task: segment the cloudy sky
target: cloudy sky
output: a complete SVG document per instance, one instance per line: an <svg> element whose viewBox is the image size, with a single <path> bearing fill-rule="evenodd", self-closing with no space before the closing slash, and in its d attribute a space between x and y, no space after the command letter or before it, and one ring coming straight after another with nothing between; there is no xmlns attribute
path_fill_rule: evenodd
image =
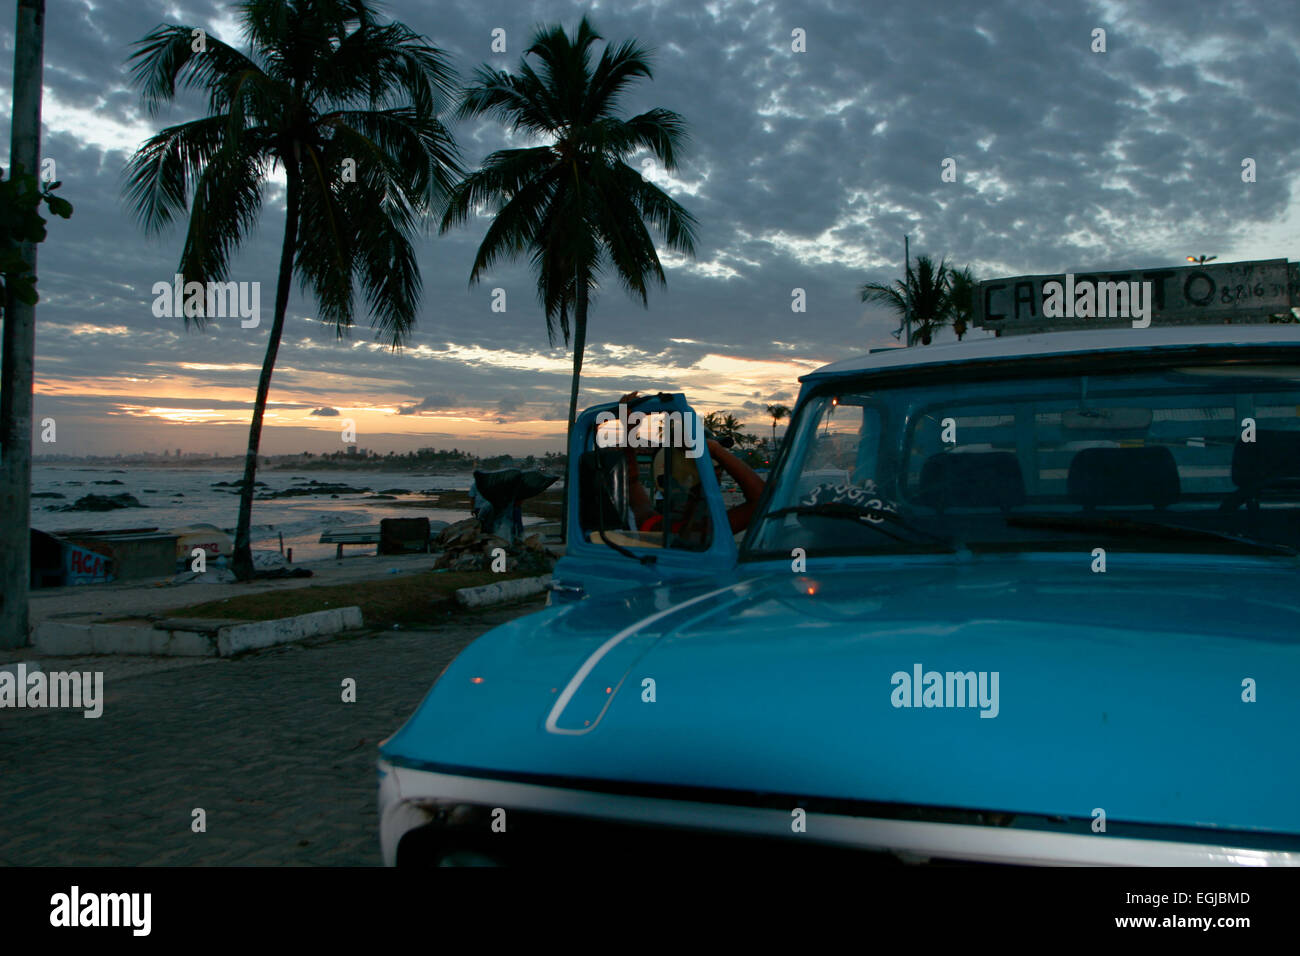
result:
<svg viewBox="0 0 1300 956"><path fill-rule="evenodd" d="M858 287L900 274L904 232L914 249L973 266L979 276L1182 264L1185 254L1214 254L1222 260L1300 257L1300 9L1294 0L1125 0L1121 2L875 2L513 2L506 0L392 0L381 8L447 50L463 77L481 63L513 69L537 23L575 24L584 12L612 42L633 36L655 51L655 74L624 101L628 116L656 105L681 112L692 130L691 146L674 178L649 171L701 224L695 261L664 256L669 287L652 293L648 311L611 285L594 302L580 407L629 389L684 391L702 411L733 410L757 432L768 427L762 406L793 397L800 373L893 341L894 316L859 302ZM195 99L152 119L140 107L123 64L132 44L160 22L189 24L238 43L232 5L204 0L48 0L43 147L76 210L71 222L55 222L41 251L36 415L57 419L58 453L101 454L170 448L228 453L241 450L268 329L284 197L276 189L230 278L262 282L265 321L254 330L220 319L198 333L152 313L152 284L172 280L182 232L147 239L124 210L121 172L130 152L158 127L201 115ZM399 355L374 342L364 322L346 342L314 320L313 301L293 296L261 446L266 453L337 450L342 418L355 420L360 445L382 451L430 445L526 453L560 448L569 387L569 353L550 348L527 262L506 265L472 288L466 281L487 220L421 242L424 293L417 334ZM486 120L453 126L469 166L507 143L500 127ZM12 4L0 32L0 103L11 99ZM493 29L506 30L507 54L491 53ZM1240 181L1245 156L1257 161L1257 182ZM507 312L492 312L492 288L506 289ZM956 182L940 181L945 157L956 161ZM806 290L806 313L790 310L795 288ZM1106 52L1091 52L1096 28L1105 29ZM806 53L791 50L796 28L806 35ZM8 151L7 108L0 143Z"/></svg>

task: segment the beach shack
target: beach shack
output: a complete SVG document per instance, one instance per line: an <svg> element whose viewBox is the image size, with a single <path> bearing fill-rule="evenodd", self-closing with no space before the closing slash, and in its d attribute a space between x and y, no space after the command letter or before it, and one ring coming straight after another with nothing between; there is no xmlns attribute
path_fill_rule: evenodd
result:
<svg viewBox="0 0 1300 956"><path fill-rule="evenodd" d="M105 531L82 530L62 532L62 536L72 547L65 550L67 584L109 580L127 580L156 577L171 577L175 572L177 535L152 528Z"/></svg>

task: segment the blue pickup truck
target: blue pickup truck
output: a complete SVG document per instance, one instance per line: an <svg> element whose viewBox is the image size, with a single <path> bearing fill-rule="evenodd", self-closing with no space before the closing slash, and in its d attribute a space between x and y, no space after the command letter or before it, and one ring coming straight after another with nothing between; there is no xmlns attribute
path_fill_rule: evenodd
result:
<svg viewBox="0 0 1300 956"><path fill-rule="evenodd" d="M569 449L567 552L557 566L547 607L483 634L443 672L409 721L380 747L379 797L382 856L389 865L631 860L669 852L728 861L854 857L855 861L1179 865L1300 865L1300 333L1294 324L1215 325L1037 333L878 352L809 373L759 504L738 532L709 457L655 444L693 413L681 394L641 399L635 436L613 402L580 415ZM636 501L660 511L658 522L637 515Z"/></svg>

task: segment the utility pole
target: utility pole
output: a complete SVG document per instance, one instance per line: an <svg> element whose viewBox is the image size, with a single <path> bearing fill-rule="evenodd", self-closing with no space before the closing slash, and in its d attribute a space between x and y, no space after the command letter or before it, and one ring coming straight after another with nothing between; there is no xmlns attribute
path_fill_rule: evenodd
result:
<svg viewBox="0 0 1300 956"><path fill-rule="evenodd" d="M910 254L909 237L905 233L905 270L904 274L905 294L905 345L910 347L912 343L911 325L912 321L912 310L910 276Z"/></svg>
<svg viewBox="0 0 1300 956"><path fill-rule="evenodd" d="M30 512L32 420L35 332L35 307L19 301L12 291L7 291L4 314L2 352L0 359L0 508L6 519L0 523L0 648L25 647L29 642L28 593L30 582ZM17 0L9 176L20 164L24 172L39 178L45 0ZM31 273L36 273L36 244L24 243L21 253Z"/></svg>

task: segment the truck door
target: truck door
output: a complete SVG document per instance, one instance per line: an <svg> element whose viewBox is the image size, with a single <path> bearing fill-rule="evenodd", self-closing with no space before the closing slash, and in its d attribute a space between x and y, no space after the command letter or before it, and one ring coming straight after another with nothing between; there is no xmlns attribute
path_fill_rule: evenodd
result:
<svg viewBox="0 0 1300 956"><path fill-rule="evenodd" d="M705 442L702 422L681 394L662 393L634 400L626 406L611 402L587 409L575 422L568 458L566 549L554 572L552 600L570 600L629 588L711 576L735 568L737 549L722 494Z"/></svg>

